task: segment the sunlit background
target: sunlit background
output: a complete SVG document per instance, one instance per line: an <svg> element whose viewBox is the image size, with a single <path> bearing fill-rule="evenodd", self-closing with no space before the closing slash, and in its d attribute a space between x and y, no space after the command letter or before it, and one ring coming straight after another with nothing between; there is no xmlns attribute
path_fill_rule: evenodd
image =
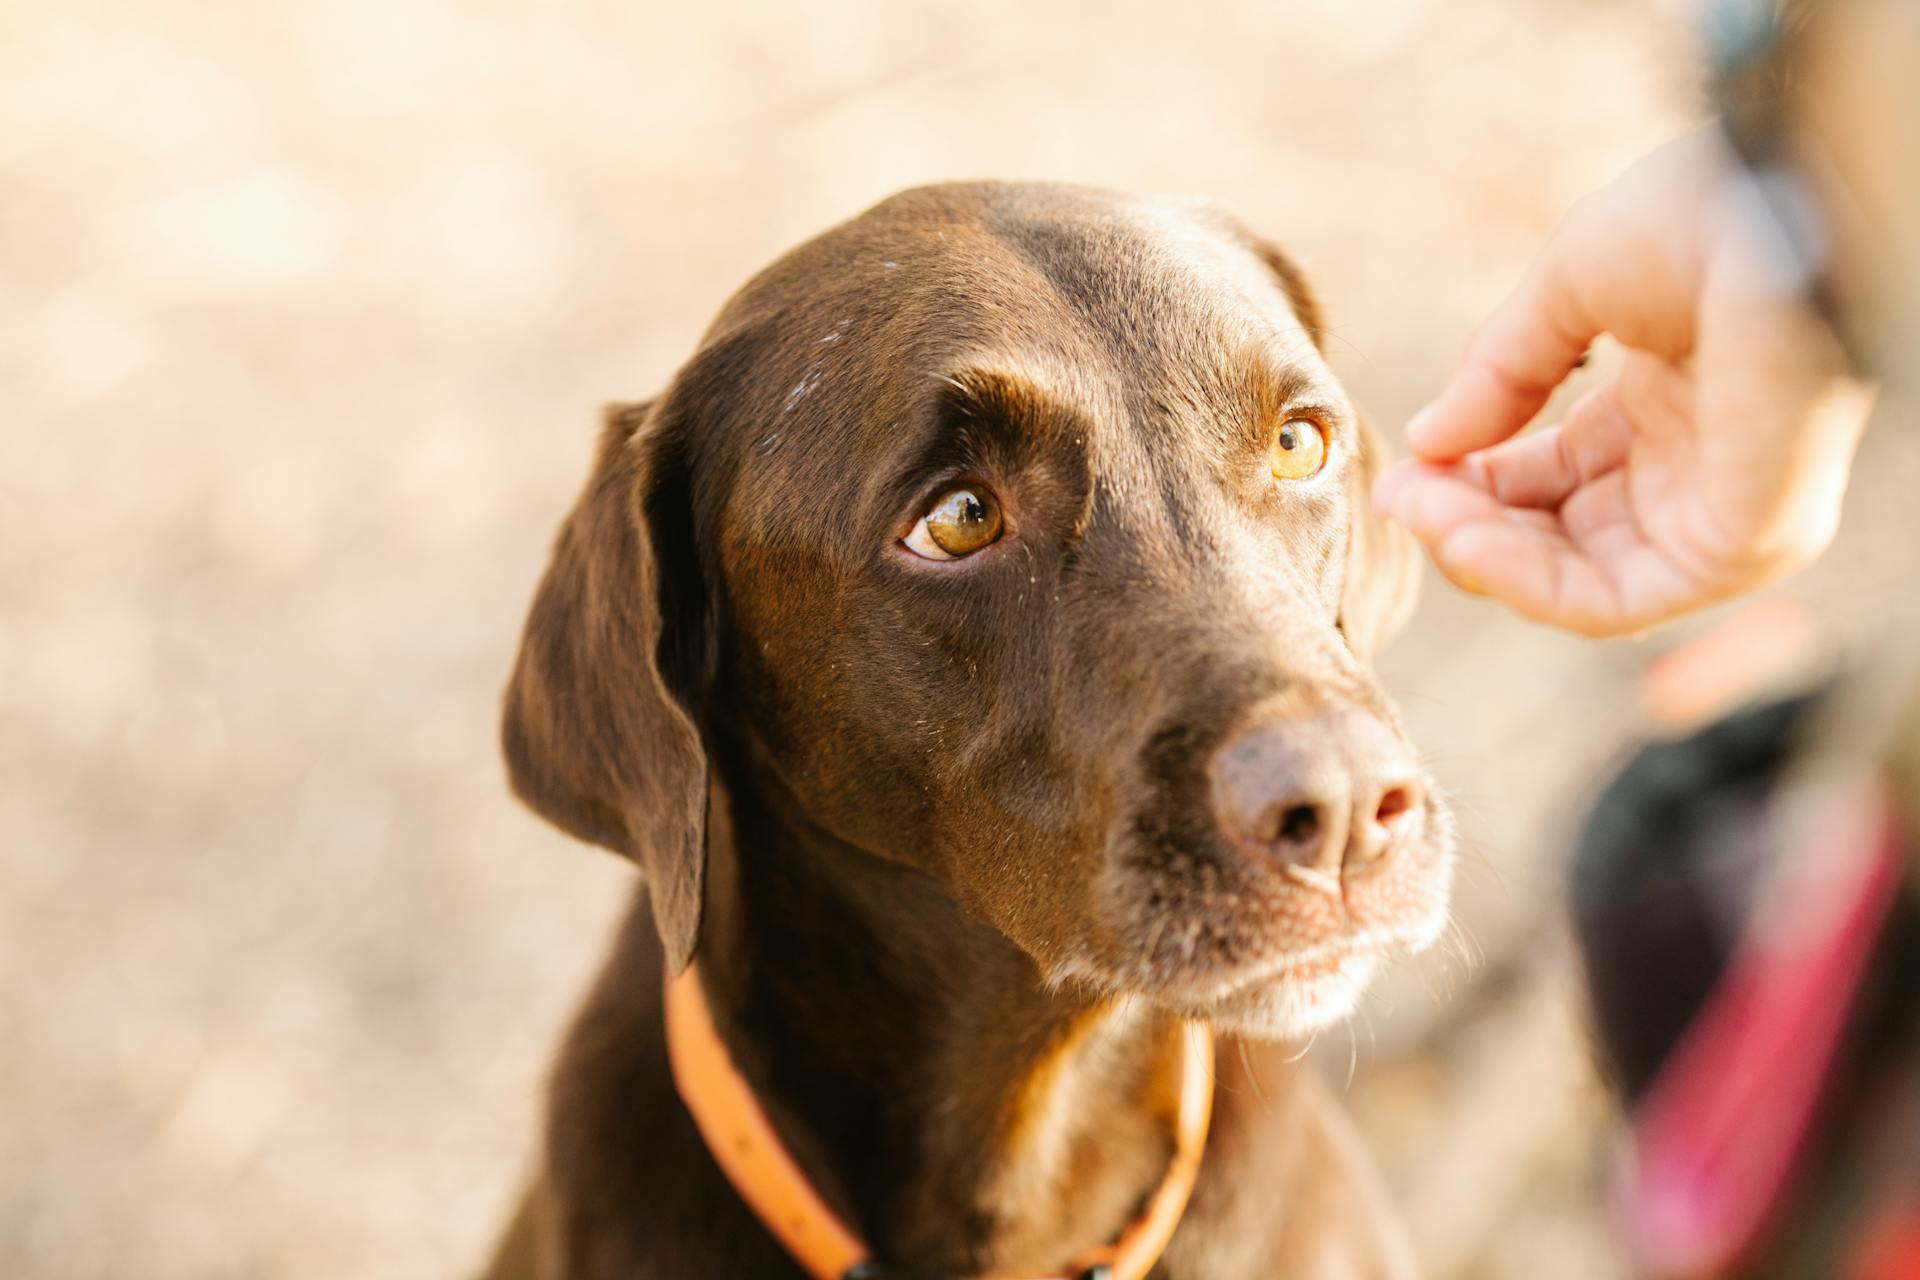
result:
<svg viewBox="0 0 1920 1280"><path fill-rule="evenodd" d="M545 1062L633 884L629 867L549 830L509 800L495 752L496 701L550 533L584 476L599 403L658 390L727 294L780 250L905 185L951 177L1046 177L1221 197L1304 262L1333 315L1335 366L1393 435L1569 202L1700 113L1690 5L1639 0L902 4L521 6L360 0L254 6L13 1L0 8L0 1073L0 1275L41 1279L456 1276L478 1265L531 1164ZM1526 627L1438 585L1384 665L1466 824L1457 931L1313 1050L1377 1150L1434 1276L1616 1277L1599 1190L1611 1146L1555 912L1566 832L1596 774L1638 724L1636 676L1670 640L1600 647ZM1840 548L1794 586L1838 637L1870 633L1884 592L1909 590L1920 551L1887 532L1920 483L1913 440L1872 439Z"/></svg>

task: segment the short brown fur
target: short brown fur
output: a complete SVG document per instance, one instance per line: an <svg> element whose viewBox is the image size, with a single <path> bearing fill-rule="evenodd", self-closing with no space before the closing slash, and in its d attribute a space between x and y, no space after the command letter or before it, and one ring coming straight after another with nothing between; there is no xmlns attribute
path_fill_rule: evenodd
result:
<svg viewBox="0 0 1920 1280"><path fill-rule="evenodd" d="M1422 946L1443 911L1451 833L1437 801L1380 872L1355 878L1335 905L1230 846L1208 815L1204 761L1239 724L1336 706L1397 724L1365 661L1408 611L1415 564L1403 541L1370 517L1363 492L1379 451L1318 356L1324 321L1292 262L1210 206L1063 187L980 183L907 191L784 257L740 291L660 398L609 413L589 486L563 528L534 604L506 703L503 741L515 791L564 830L636 859L647 883L556 1067L541 1171L488 1274L549 1280L790 1280L799 1275L716 1169L671 1085L661 1040L660 983L696 955L722 1037L819 1190L901 1277L1041 1272L1116 1234L1165 1168L1167 1044L1178 1017L1210 1017L1222 1038L1218 1116L1193 1202L1156 1275L1172 1280L1406 1275L1408 1253L1333 1103L1271 1040L1312 1015L1296 958L1317 948ZM1007 533L966 562L918 562L898 543L932 494L963 480L1002 495ZM1273 417L1318 414L1332 442L1325 477L1279 487L1260 461Z"/></svg>

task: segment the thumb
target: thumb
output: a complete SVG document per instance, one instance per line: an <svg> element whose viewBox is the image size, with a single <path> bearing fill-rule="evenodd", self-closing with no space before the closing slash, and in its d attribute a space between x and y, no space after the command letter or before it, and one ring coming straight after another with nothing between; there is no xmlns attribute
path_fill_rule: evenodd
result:
<svg viewBox="0 0 1920 1280"><path fill-rule="evenodd" d="M1454 375L1437 397L1407 424L1407 446L1420 458L1441 463L1503 441L1520 431L1536 414L1567 375L1580 364L1588 346L1601 330L1579 302L1574 282L1578 265L1569 258L1580 251L1577 239L1563 231L1555 236L1525 281L1477 331Z"/></svg>

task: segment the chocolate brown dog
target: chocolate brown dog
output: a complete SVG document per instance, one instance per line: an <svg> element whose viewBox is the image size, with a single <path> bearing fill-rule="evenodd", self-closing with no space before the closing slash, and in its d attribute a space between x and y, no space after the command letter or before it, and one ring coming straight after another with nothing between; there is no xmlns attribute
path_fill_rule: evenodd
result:
<svg viewBox="0 0 1920 1280"><path fill-rule="evenodd" d="M1365 659L1410 606L1417 562L1364 499L1378 450L1319 355L1322 318L1291 262L1211 206L1061 186L968 184L907 191L788 254L738 293L660 398L608 414L592 479L564 527L533 606L505 707L504 746L515 791L563 830L636 859L647 886L557 1066L543 1167L494 1264L493 1276L752 1280L801 1275L714 1165L670 1080L662 1043L661 980L694 958L722 1037L803 1170L894 1276L1037 1275L1114 1236L1160 1178L1169 1156L1164 1080L1176 1020L1206 1018L1222 1040L1214 1126L1193 1200L1155 1275L1181 1280L1405 1274L1407 1256L1336 1108L1278 1047L1345 1015L1383 954L1425 946L1443 927L1452 830Z"/></svg>

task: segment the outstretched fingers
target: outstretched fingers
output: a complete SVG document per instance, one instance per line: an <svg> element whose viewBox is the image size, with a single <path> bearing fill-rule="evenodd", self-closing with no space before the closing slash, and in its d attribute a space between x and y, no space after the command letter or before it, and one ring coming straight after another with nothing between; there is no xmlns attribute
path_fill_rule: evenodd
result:
<svg viewBox="0 0 1920 1280"><path fill-rule="evenodd" d="M1600 329L1583 303L1577 278L1579 245L1569 225L1557 233L1520 287L1482 326L1470 342L1459 369L1438 396L1407 425L1408 446L1419 456L1430 461L1450 461L1501 442L1520 432L1579 363Z"/></svg>
<svg viewBox="0 0 1920 1280"><path fill-rule="evenodd" d="M1701 589L1644 538L1625 502L1625 473L1617 468L1576 489L1560 511L1511 505L1499 499L1470 467L1404 463L1380 479L1380 505L1420 541L1443 574L1463 590L1496 598L1524 616L1597 637L1635 633L1677 611L1677 603L1698 594Z"/></svg>

